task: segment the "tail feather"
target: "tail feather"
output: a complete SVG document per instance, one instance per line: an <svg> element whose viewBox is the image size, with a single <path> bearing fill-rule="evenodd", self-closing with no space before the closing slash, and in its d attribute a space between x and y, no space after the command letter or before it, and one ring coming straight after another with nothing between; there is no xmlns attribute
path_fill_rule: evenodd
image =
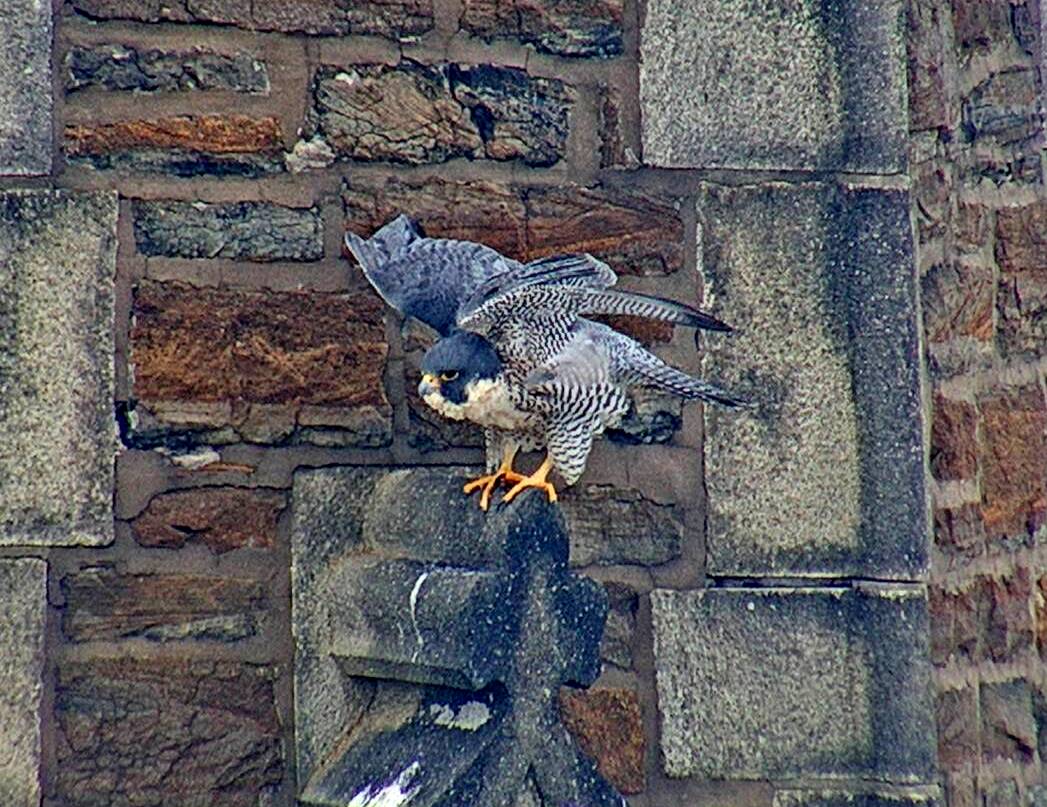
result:
<svg viewBox="0 0 1047 807"><path fill-rule="evenodd" d="M731 327L711 315L690 306L674 301L638 293L618 290L594 291L585 290L582 314L623 314L670 322L698 329L723 332L731 332Z"/></svg>
<svg viewBox="0 0 1047 807"><path fill-rule="evenodd" d="M346 246L366 272L373 272L408 245L422 236L419 226L407 215L401 214L374 233L368 240L350 231L346 231L344 238Z"/></svg>
<svg viewBox="0 0 1047 807"><path fill-rule="evenodd" d="M745 407L747 402L714 385L691 376L667 365L661 367L646 369L643 373L645 385L668 392L689 400L700 400L713 403L730 408Z"/></svg>

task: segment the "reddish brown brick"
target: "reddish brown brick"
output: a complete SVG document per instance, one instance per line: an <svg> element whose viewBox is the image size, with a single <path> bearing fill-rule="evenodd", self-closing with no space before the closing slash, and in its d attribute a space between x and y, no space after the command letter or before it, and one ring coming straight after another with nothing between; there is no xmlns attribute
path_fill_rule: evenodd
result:
<svg viewBox="0 0 1047 807"><path fill-rule="evenodd" d="M61 621L64 636L75 642L137 637L158 641L185 639L232 641L256 635L268 606L265 583L247 580L174 574L132 574L120 573L110 568L99 567L64 576L60 584L66 602Z"/></svg>
<svg viewBox="0 0 1047 807"><path fill-rule="evenodd" d="M966 402L951 400L937 393L934 398L930 451L930 463L932 471L939 480L972 479L977 473L976 442L977 411L974 406Z"/></svg>
<svg viewBox="0 0 1047 807"><path fill-rule="evenodd" d="M980 688L981 724L981 742L983 757L987 763L999 758L1019 763L1028 763L1033 761L1037 745L1037 729L1033 715L1031 689L1026 681L1017 680L1001 683L982 684Z"/></svg>
<svg viewBox="0 0 1047 807"><path fill-rule="evenodd" d="M996 224L996 258L1002 272L1009 274L1024 272L1047 272L1047 201L1039 201L1025 206L1004 208L997 211Z"/></svg>
<svg viewBox="0 0 1047 807"><path fill-rule="evenodd" d="M1008 0L951 0L953 25L955 32L956 43L961 53L966 54L973 50L986 50L996 47L1005 47L1013 41L1013 34L1010 22L1011 4Z"/></svg>
<svg viewBox="0 0 1047 807"><path fill-rule="evenodd" d="M146 149L180 149L218 154L237 154L280 151L283 145L279 121L275 117L257 118L236 114L223 115L183 116L152 120L136 120L108 124L80 125L67 125L65 131L65 150L71 156L97 155Z"/></svg>
<svg viewBox="0 0 1047 807"><path fill-rule="evenodd" d="M1028 570L1018 567L1011 574L996 578L983 578L979 587L980 602L979 607L985 656L996 662L1008 662L1033 647L1034 635L1032 592Z"/></svg>
<svg viewBox="0 0 1047 807"><path fill-rule="evenodd" d="M671 341L674 330L672 323L626 315L607 315L593 318L604 322L614 328L648 346Z"/></svg>
<svg viewBox="0 0 1047 807"><path fill-rule="evenodd" d="M342 197L348 228L360 235L368 236L400 212L406 212L419 222L428 236L476 241L485 244L514 259L527 259L526 214L522 191L504 183L485 181L454 181L437 178L421 180L404 180L391 177L379 182L348 181L343 187Z"/></svg>
<svg viewBox="0 0 1047 807"><path fill-rule="evenodd" d="M1030 535L1043 521L1047 506L1047 447L1045 443L1047 416L1043 394L1038 385L983 398L979 403L982 419L979 459L982 474L983 516L989 537Z"/></svg>
<svg viewBox="0 0 1047 807"><path fill-rule="evenodd" d="M977 699L977 690L970 688L958 690L939 691L937 695L936 710L938 733L938 757L940 766L946 770L958 770L967 766L976 767L980 756Z"/></svg>
<svg viewBox="0 0 1047 807"><path fill-rule="evenodd" d="M390 179L379 185L350 182L343 188L343 201L350 230L366 236L401 211L415 217L430 237L462 238L487 244L515 259L528 260L557 253L589 252L606 261L621 275L656 275L673 273L682 267L684 232L681 216L673 198L602 187L567 186L555 188L527 188L511 184L476 181L412 180Z"/></svg>
<svg viewBox="0 0 1047 807"><path fill-rule="evenodd" d="M152 499L144 511L131 522L132 533L139 544L151 547L178 548L187 543L202 543L217 555L239 548L271 549L276 545L278 518L287 504L286 495L280 491L227 487L207 487L159 494Z"/></svg>
<svg viewBox="0 0 1047 807"><path fill-rule="evenodd" d="M384 336L383 303L372 294L266 293L214 288L196 288L177 283L143 282L136 292L134 304L135 325L131 334L135 395L143 401L223 401L390 409L381 383L388 349Z"/></svg>
<svg viewBox="0 0 1047 807"><path fill-rule="evenodd" d="M916 212L915 220L921 245L926 245L943 238L947 234L950 220L952 187L951 167L939 161L928 161L912 166L913 195Z"/></svg>
<svg viewBox="0 0 1047 807"><path fill-rule="evenodd" d="M623 794L640 793L646 786L644 770L645 738L638 695L633 690L603 688L584 690L561 688L560 693L561 715L565 724L584 752L594 760L600 773Z"/></svg>
<svg viewBox="0 0 1047 807"><path fill-rule="evenodd" d="M560 253L589 252L606 261L621 275L657 275L673 273L681 268L683 259L684 229L678 209L672 200L642 193L619 191L609 188L556 187L531 190L527 196L529 254L531 258Z"/></svg>
<svg viewBox="0 0 1047 807"><path fill-rule="evenodd" d="M978 591L976 586L957 592L948 592L933 585L929 591L929 605L931 636L931 654L933 663L940 666L952 660L975 659L978 651L979 637Z"/></svg>
<svg viewBox="0 0 1047 807"><path fill-rule="evenodd" d="M953 114L952 103L954 84L950 71L949 39L946 19L940 3L933 0L912 0L908 5L908 31L909 57L908 64L910 127L913 131L949 126Z"/></svg>
<svg viewBox="0 0 1047 807"><path fill-rule="evenodd" d="M95 658L87 661L64 661L58 666L55 690L54 789L58 802L73 807L91 807L95 805L206 804L216 807L245 807L259 803L283 777L282 734L276 711L272 669L242 662Z"/></svg>
<svg viewBox="0 0 1047 807"><path fill-rule="evenodd" d="M985 535L980 506L973 504L968 504L955 508L937 509L934 514L934 536L936 546L947 552L972 557L981 554L985 546Z"/></svg>
<svg viewBox="0 0 1047 807"><path fill-rule="evenodd" d="M992 270L974 265L966 265L962 263L947 263L934 266L922 280L922 295L925 333L930 343L944 342L959 337L969 337L982 341L990 341L993 335L993 315L995 280Z"/></svg>
<svg viewBox="0 0 1047 807"><path fill-rule="evenodd" d="M974 202L961 202L957 204L956 214L953 220L953 228L954 244L957 250L963 253L972 253L980 250L989 242L989 238L993 228L993 218L991 213L984 205Z"/></svg>

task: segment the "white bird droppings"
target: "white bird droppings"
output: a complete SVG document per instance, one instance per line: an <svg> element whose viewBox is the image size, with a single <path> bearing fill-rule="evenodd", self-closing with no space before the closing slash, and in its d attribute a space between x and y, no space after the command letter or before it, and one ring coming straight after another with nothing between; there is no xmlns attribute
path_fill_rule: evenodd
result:
<svg viewBox="0 0 1047 807"><path fill-rule="evenodd" d="M430 706L430 712L434 717L434 721L437 725L467 731L475 731L486 723L490 718L490 711L486 705L479 702L472 701L463 705L456 715L454 708L436 703Z"/></svg>
<svg viewBox="0 0 1047 807"><path fill-rule="evenodd" d="M352 800L347 803L346 807L400 807L409 803L419 791L421 783L417 783L412 786L412 782L422 768L417 760L399 773L391 783L380 788L376 785L369 786L355 795Z"/></svg>

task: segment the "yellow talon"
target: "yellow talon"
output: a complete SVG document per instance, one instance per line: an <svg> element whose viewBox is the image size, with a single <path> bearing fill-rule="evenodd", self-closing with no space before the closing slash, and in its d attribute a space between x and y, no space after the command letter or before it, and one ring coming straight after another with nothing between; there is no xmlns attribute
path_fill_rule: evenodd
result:
<svg viewBox="0 0 1047 807"><path fill-rule="evenodd" d="M480 500L480 506L483 511L487 511L489 507L491 494L499 481L503 479L511 483L516 483L527 478L512 470L512 463L516 453L516 449L506 449L501 465L493 474L479 477L465 484L462 491L467 495L478 489L482 488Z"/></svg>
<svg viewBox="0 0 1047 807"><path fill-rule="evenodd" d="M552 469L553 464L551 459L548 455L538 469L530 476L521 478L514 487L505 494L502 501L508 503L526 488L537 488L545 491L550 502L557 502L556 490L551 482L547 481L548 475Z"/></svg>

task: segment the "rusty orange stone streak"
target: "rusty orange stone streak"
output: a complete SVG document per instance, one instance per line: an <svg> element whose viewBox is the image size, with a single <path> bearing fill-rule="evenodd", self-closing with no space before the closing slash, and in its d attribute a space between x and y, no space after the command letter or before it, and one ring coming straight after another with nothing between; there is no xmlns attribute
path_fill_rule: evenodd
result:
<svg viewBox="0 0 1047 807"><path fill-rule="evenodd" d="M226 115L182 116L151 120L138 120L96 125L67 125L65 131L66 152L71 156L87 156L123 151L149 149L182 149L221 154L271 152L281 150L283 145L279 121L276 117L257 118L236 114Z"/></svg>

